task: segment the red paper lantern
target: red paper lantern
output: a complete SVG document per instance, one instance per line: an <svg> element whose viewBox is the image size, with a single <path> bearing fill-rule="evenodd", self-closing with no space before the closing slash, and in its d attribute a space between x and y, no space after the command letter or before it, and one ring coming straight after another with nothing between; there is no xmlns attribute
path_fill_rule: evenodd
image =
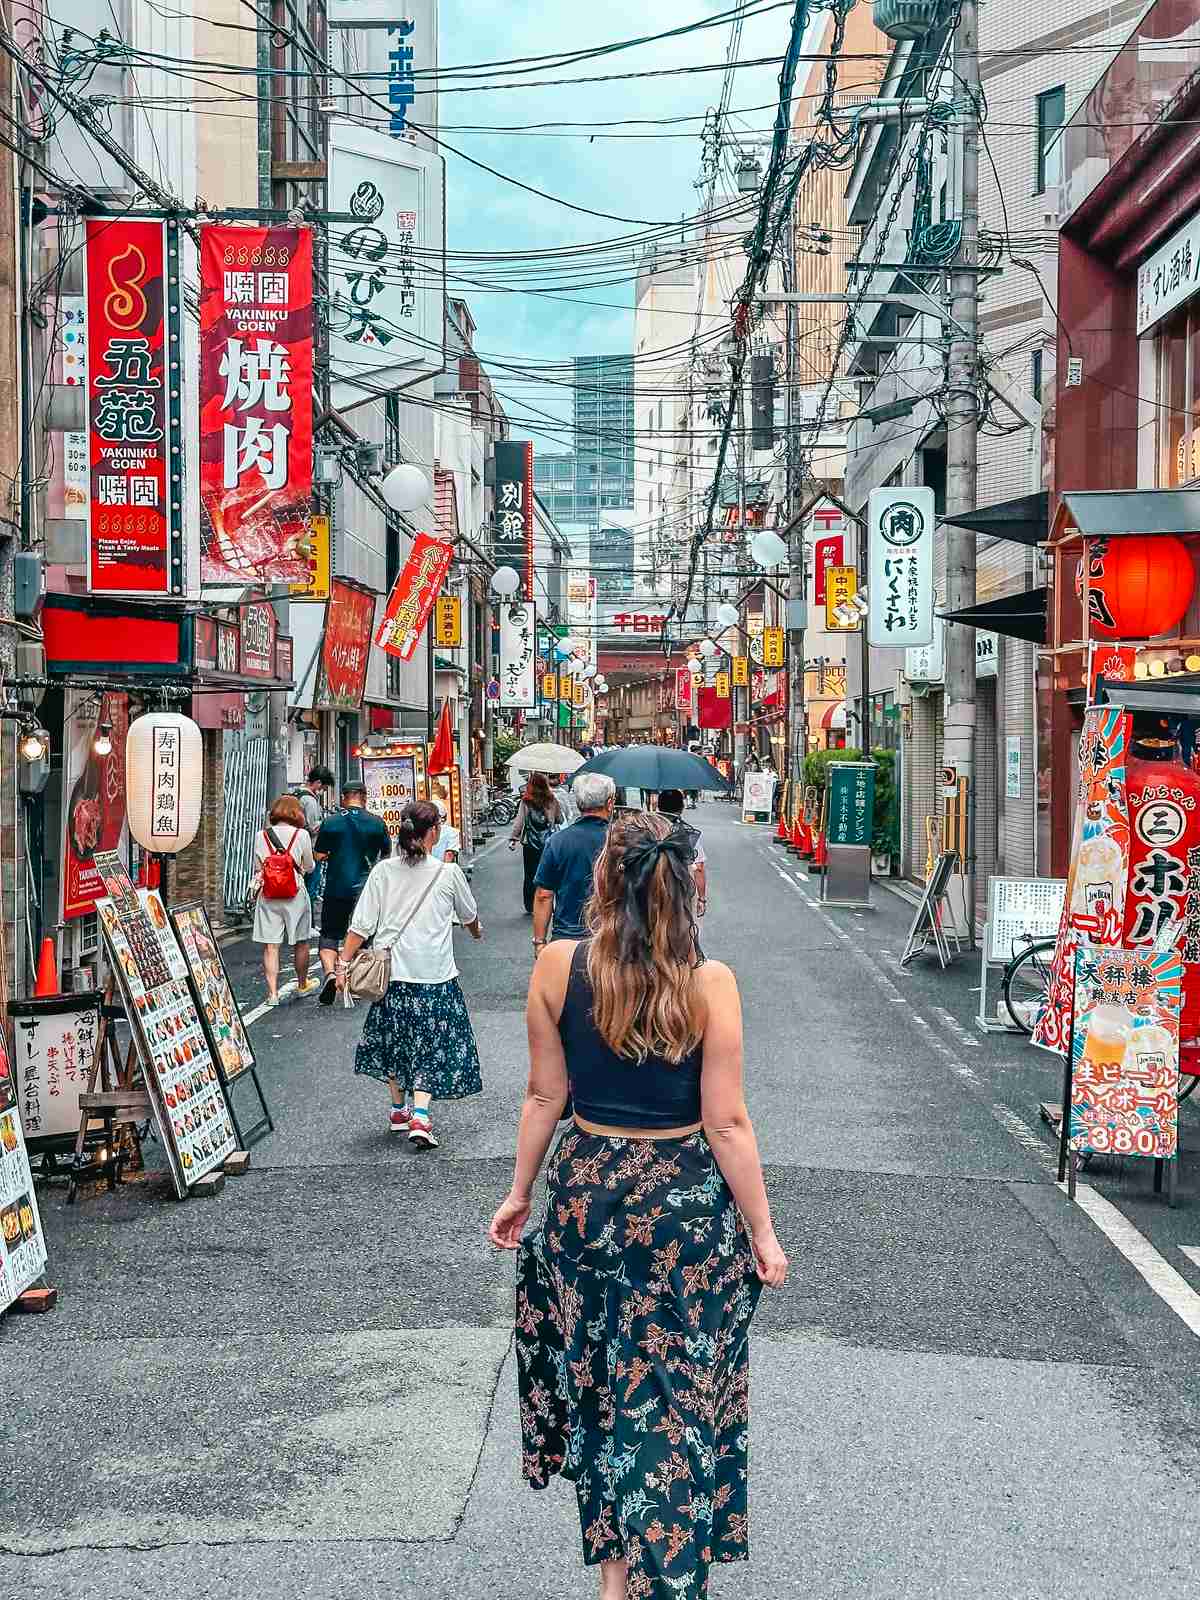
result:
<svg viewBox="0 0 1200 1600"><path fill-rule="evenodd" d="M1099 638L1128 639L1153 638L1169 632L1181 622L1191 601L1195 585L1195 573L1190 552L1179 538L1169 535L1117 537L1090 541L1088 549L1091 636ZM1076 574L1076 593L1082 595L1082 560Z"/></svg>

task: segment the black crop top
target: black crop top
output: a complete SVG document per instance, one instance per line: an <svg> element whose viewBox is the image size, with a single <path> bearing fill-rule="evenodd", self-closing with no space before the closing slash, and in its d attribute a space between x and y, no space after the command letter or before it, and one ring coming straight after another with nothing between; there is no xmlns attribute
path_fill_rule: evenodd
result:
<svg viewBox="0 0 1200 1600"><path fill-rule="evenodd" d="M592 991L586 963L589 940L580 942L573 953L568 985L559 1023L574 1110L586 1120L606 1126L646 1129L684 1127L701 1121L701 1044L677 1064L651 1054L642 1062L615 1054L599 1033L592 1018Z"/></svg>

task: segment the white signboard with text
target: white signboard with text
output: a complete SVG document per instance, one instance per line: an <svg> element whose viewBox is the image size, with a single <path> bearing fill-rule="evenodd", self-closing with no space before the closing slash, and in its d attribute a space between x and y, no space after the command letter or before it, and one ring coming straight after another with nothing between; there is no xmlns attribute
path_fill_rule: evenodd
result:
<svg viewBox="0 0 1200 1600"><path fill-rule="evenodd" d="M524 602L501 602L500 607L500 663L498 704L505 709L533 709L537 703L537 682L536 619L534 605Z"/></svg>
<svg viewBox="0 0 1200 1600"><path fill-rule="evenodd" d="M868 643L877 647L911 647L930 643L933 636L933 551L935 520L934 491L925 487L890 487L873 490L869 499Z"/></svg>
<svg viewBox="0 0 1200 1600"><path fill-rule="evenodd" d="M1139 337L1148 332L1162 319L1200 290L1200 214L1193 216L1139 266L1137 274L1137 333Z"/></svg>

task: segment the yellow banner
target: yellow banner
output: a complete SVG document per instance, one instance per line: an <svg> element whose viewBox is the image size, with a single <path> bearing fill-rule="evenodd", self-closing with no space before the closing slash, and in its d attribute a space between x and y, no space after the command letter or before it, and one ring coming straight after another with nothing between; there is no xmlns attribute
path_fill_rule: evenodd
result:
<svg viewBox="0 0 1200 1600"><path fill-rule="evenodd" d="M542 700L547 701L555 701L558 696L558 678L555 673L544 674L542 680Z"/></svg>
<svg viewBox="0 0 1200 1600"><path fill-rule="evenodd" d="M717 698L724 699L730 699L730 677L728 673L722 672L715 675L715 693Z"/></svg>
<svg viewBox="0 0 1200 1600"><path fill-rule="evenodd" d="M577 682L574 687L574 705L577 707L583 707L586 703L586 691L583 682Z"/></svg>
<svg viewBox="0 0 1200 1600"><path fill-rule="evenodd" d="M298 545L298 553L309 565L309 577L306 582L287 585L291 600L326 601L330 598L331 557L331 539L330 520L326 515L310 517L309 533Z"/></svg>
<svg viewBox="0 0 1200 1600"><path fill-rule="evenodd" d="M732 682L734 686L744 687L749 685L749 659L744 656L734 656L732 660Z"/></svg>
<svg viewBox="0 0 1200 1600"><path fill-rule="evenodd" d="M825 604L826 616L826 627L828 631L859 631L861 624L857 614L853 622L843 621L835 614L839 607L848 606L858 591L858 574L855 566L828 566L825 572L826 596Z"/></svg>
<svg viewBox="0 0 1200 1600"><path fill-rule="evenodd" d="M768 668L780 668L784 665L785 655L784 632L783 628L765 628L763 634L763 665Z"/></svg>
<svg viewBox="0 0 1200 1600"><path fill-rule="evenodd" d="M461 614L461 601L459 597L440 597L435 603L434 626L435 645L445 648L459 648L462 643Z"/></svg>

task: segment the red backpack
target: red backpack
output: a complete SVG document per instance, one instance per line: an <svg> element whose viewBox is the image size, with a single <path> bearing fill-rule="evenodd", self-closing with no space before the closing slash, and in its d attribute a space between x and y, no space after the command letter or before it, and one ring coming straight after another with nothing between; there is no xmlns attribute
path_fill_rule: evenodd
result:
<svg viewBox="0 0 1200 1600"><path fill-rule="evenodd" d="M263 898L268 899L290 900L298 893L299 885L295 862L289 848L285 848L272 828L267 828L263 834L270 848L261 868Z"/></svg>

